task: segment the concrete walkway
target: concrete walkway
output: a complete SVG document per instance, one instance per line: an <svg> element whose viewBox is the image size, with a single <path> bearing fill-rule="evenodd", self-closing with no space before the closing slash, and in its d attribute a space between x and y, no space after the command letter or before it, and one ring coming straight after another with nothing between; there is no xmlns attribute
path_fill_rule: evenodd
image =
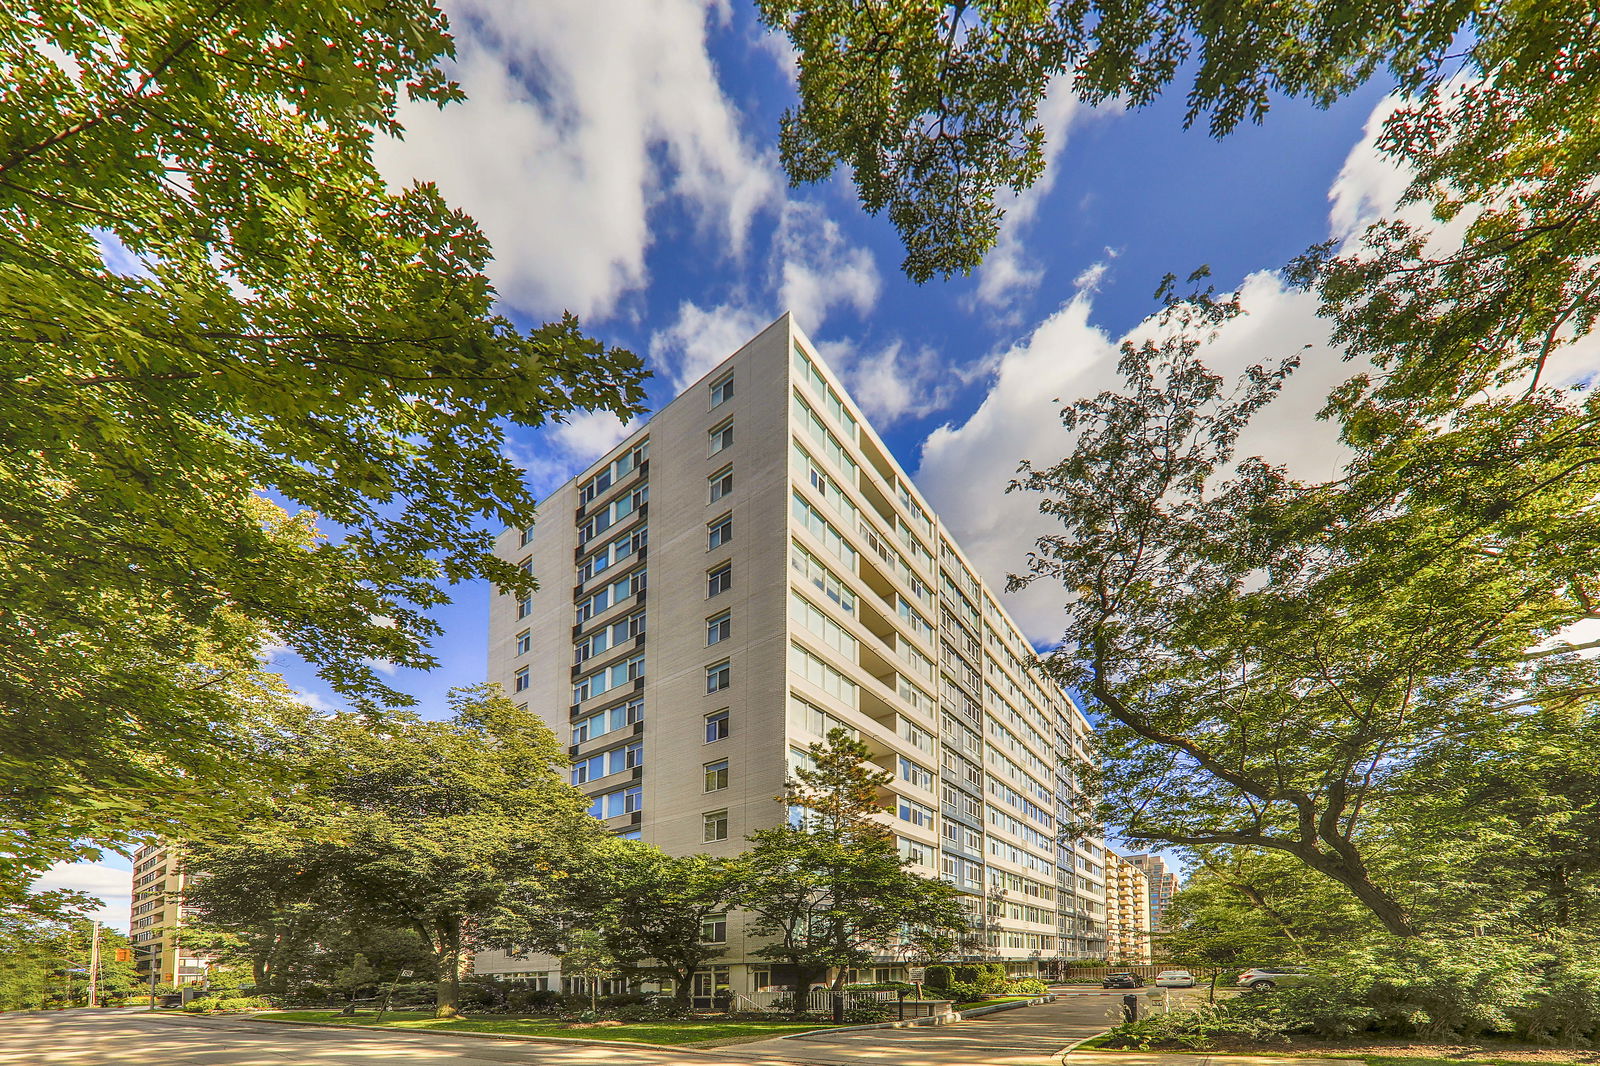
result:
<svg viewBox="0 0 1600 1066"><path fill-rule="evenodd" d="M718 1051L832 1066L1035 1066L1056 1062L1063 1048L1107 1029L1120 1015L1120 997L1067 992L1055 1002L997 1012L941 1026L805 1034L793 1038L769 1040L723 1048Z"/></svg>
<svg viewBox="0 0 1600 1066"><path fill-rule="evenodd" d="M1074 1051L1062 1060L1064 1066L1361 1066L1364 1060L1357 1058L1346 1059L1328 1058L1291 1058L1261 1055L1147 1052L1133 1051L1102 1051L1098 1049Z"/></svg>

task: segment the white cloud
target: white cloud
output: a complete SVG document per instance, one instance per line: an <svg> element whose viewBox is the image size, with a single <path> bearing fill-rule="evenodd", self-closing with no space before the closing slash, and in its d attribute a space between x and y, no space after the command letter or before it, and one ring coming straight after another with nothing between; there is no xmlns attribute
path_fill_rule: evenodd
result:
<svg viewBox="0 0 1600 1066"><path fill-rule="evenodd" d="M305 690L291 689L290 696L295 700L316 712L324 714L333 714L345 710L344 706L319 694Z"/></svg>
<svg viewBox="0 0 1600 1066"><path fill-rule="evenodd" d="M670 376L675 390L681 390L698 379L753 337L778 314L761 312L741 301L705 308L689 300L680 304L677 318L672 324L652 334L649 346L650 360Z"/></svg>
<svg viewBox="0 0 1600 1066"><path fill-rule="evenodd" d="M865 413L882 427L905 417L920 418L944 409L964 387L992 371L994 360L981 360L964 368L949 364L943 354L928 345L912 348L897 338L874 350L864 350L854 341L817 342L818 352L842 378Z"/></svg>
<svg viewBox="0 0 1600 1066"><path fill-rule="evenodd" d="M981 406L960 426L942 426L925 440L916 480L986 580L998 589L1008 573L1021 572L1036 537L1058 528L1038 512L1038 496L1004 491L1022 459L1046 465L1068 454L1072 442L1058 419L1063 403L1122 385L1116 368L1121 340L1141 337L1154 326L1149 319L1123 337L1113 337L1090 322L1092 292L1080 291L1024 339L1000 355L993 385ZM1326 345L1327 325L1317 318L1314 295L1285 289L1273 274L1264 272L1247 277L1242 288L1246 314L1227 325L1201 355L1211 368L1231 379L1249 365L1301 353L1303 364L1274 403L1260 414L1240 442L1240 455L1260 454L1287 465L1298 477L1324 478L1336 471L1342 459L1335 426L1315 419L1329 389L1352 370ZM1031 640L1052 642L1060 637L1061 590L1041 583L1023 593L1006 596L1008 607Z"/></svg>
<svg viewBox="0 0 1600 1066"><path fill-rule="evenodd" d="M533 437L534 443L508 441L503 451L506 458L523 471L525 480L536 497L542 497L555 489L614 447L638 428L638 420L625 422L607 411L579 413Z"/></svg>
<svg viewBox="0 0 1600 1066"><path fill-rule="evenodd" d="M1369 225L1390 213L1410 184L1410 171L1377 150L1377 140L1384 124L1400 103L1397 97L1389 97L1382 101L1369 116L1361 140L1351 148L1328 194L1330 204L1329 229L1332 236L1342 241L1360 233Z"/></svg>
<svg viewBox="0 0 1600 1066"><path fill-rule="evenodd" d="M725 302L707 306L686 300L680 304L676 320L652 334L649 347L650 359L680 390L698 379L787 310L808 333L815 333L841 309L863 317L873 309L882 283L872 252L851 244L821 206L805 201L785 202L764 274L752 280Z"/></svg>
<svg viewBox="0 0 1600 1066"><path fill-rule="evenodd" d="M817 204L792 201L785 206L776 241L775 256L779 304L808 328L817 329L835 308L848 306L864 315L872 309L880 291L880 278L871 251L848 244L839 227Z"/></svg>
<svg viewBox="0 0 1600 1066"><path fill-rule="evenodd" d="M399 185L413 178L437 181L447 200L474 216L494 245L495 259L490 272L502 299L527 313L547 315L566 309L590 316L609 314L626 294L645 286L651 210L669 199L681 202L704 233L737 255L754 214L781 195L775 164L742 136L737 110L721 91L707 46L707 25L729 17L725 5L684 0L453 0L445 5L457 36L456 76L469 96L468 102L441 110L410 104L401 109L407 137L378 144L376 155L384 174Z"/></svg>
<svg viewBox="0 0 1600 1066"><path fill-rule="evenodd" d="M128 927L131 898L131 871L126 868L118 868L100 863L81 862L73 864L58 863L41 875L32 886L32 891L39 892L56 889L66 889L85 892L100 899L103 905L98 909L90 912L90 917L125 931Z"/></svg>
<svg viewBox="0 0 1600 1066"><path fill-rule="evenodd" d="M1053 79L1039 110L1039 118L1045 132L1044 153L1046 166L1035 184L1020 193L1005 192L997 201L1006 212L996 245L980 265L974 301L996 312L1002 320L1015 320L1017 313L1007 307L1016 300L1032 294L1042 280L1043 268L1024 248L1023 237L1054 185L1060 155L1067 142L1070 128L1079 117L1089 111L1070 91L1070 75L1061 75Z"/></svg>

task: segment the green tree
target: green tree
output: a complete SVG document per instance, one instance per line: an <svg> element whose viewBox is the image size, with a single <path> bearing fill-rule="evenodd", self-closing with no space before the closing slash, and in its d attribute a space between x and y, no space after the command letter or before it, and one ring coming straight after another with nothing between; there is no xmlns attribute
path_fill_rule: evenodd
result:
<svg viewBox="0 0 1600 1066"><path fill-rule="evenodd" d="M1506 195L1474 241L1489 257L1464 256L1454 265L1490 284L1457 318L1463 325L1479 310L1507 320L1558 313L1562 301L1517 301L1495 312L1490 292L1584 292L1587 283L1544 285L1580 261L1567 255L1539 266L1536 248L1512 239L1498 251L1530 272L1496 281L1492 232L1520 234L1546 250L1571 238L1591 248L1599 232L1589 211L1598 135L1588 120L1600 99L1589 5L1582 0L1414 4L1357 0L1223 7L1198 2L1109 4L1080 0L1048 5L972 0L907 4L845 0L759 0L763 20L788 36L797 51L799 104L783 118L780 141L784 164L794 182L817 182L846 165L867 211L887 211L906 248L905 271L915 280L970 272L994 244L1003 210L995 194L1031 187L1045 168L1039 104L1047 91L1070 92L1090 105L1147 106L1181 77L1188 79L1186 124L1203 120L1216 137L1265 117L1275 97L1300 97L1323 107L1377 75L1402 92L1403 104L1389 122L1383 148L1418 170L1417 195L1435 194L1445 208L1535 185L1535 196Z"/></svg>
<svg viewBox="0 0 1600 1066"><path fill-rule="evenodd" d="M562 779L564 751L543 721L511 704L495 685L484 685L452 692L453 718L438 723L397 712L379 719L345 714L320 722L304 737L303 784L282 800L270 818L248 826L232 840L191 845L188 860L197 872L230 872L248 883L213 888L214 876L199 877L192 897L209 923L226 925L228 900L243 899L269 917L286 903L328 908L347 928L411 928L423 941L438 972L437 1010L442 1017L459 1013L460 978L484 925L500 919L509 902L525 893L524 885L564 879L604 829L587 814L588 799ZM263 892L276 880L285 886L286 898ZM261 850L263 861L240 858L247 850Z"/></svg>
<svg viewBox="0 0 1600 1066"><path fill-rule="evenodd" d="M1580 521L1600 484L1581 459L1594 445L1562 404L1514 400L1476 405L1449 424L1356 450L1343 481L1303 486L1260 459L1233 460L1238 433L1272 396L1290 366L1252 369L1232 392L1196 358L1205 331L1237 312L1237 304L1203 295L1170 304L1164 337L1124 349L1121 370L1129 390L1073 403L1061 415L1078 442L1073 455L1047 468L1025 465L1019 487L1045 494L1041 509L1062 523L1062 532L1041 538L1018 587L1042 579L1060 582L1069 595L1065 641L1040 664L1056 681L1088 695L1104 714L1101 816L1131 840L1199 847L1239 846L1280 850L1344 886L1396 935L1418 933L1415 916L1373 865L1372 854L1391 845L1364 829L1417 768L1442 757L1453 736L1470 736L1483 748L1500 745L1518 707L1588 698L1597 688L1596 663L1557 639L1571 624L1592 616L1593 530ZM1573 540L1521 535L1567 529Z"/></svg>
<svg viewBox="0 0 1600 1066"><path fill-rule="evenodd" d="M602 982L619 976L624 966L609 947L607 934L599 930L577 929L568 936L565 949L559 954L562 975L584 980L588 989L591 1012L598 1012L599 989Z"/></svg>
<svg viewBox="0 0 1600 1066"><path fill-rule="evenodd" d="M739 884L737 863L704 855L671 856L648 844L620 839L601 853L598 862L589 867L572 903L584 917L584 921L600 933L607 950L626 974L671 979L676 1003L686 1010L690 1005L693 974L726 952L721 943L706 939L704 929L708 920L725 914L734 903Z"/></svg>
<svg viewBox="0 0 1600 1066"><path fill-rule="evenodd" d="M841 985L846 971L899 944L910 927L925 939L928 930L958 931L967 925L958 891L948 883L911 874L881 818L886 809L879 792L892 780L892 774L869 768L867 746L842 729L833 729L824 743L813 743L808 750L811 764L797 767L782 799L792 814L787 823L751 834L752 847L743 857L746 881L739 903L753 914L752 933L772 939L756 953L794 968L795 1010L801 1010L812 983L832 971Z"/></svg>
<svg viewBox="0 0 1600 1066"><path fill-rule="evenodd" d="M84 852L83 839L118 845L142 832L171 833L203 818L225 825L234 782L258 778L254 675L262 645L281 642L314 663L331 687L368 707L406 704L373 670L373 660L426 669L446 584L476 578L526 590L532 579L490 553L496 530L533 521L534 502L503 450L506 425L537 426L589 409L631 415L642 401L640 360L583 336L572 317L526 330L496 312L483 234L426 183L390 191L371 162L374 136L400 135L396 108L407 99L445 105L462 97L439 67L453 52L443 13L428 0L300 5L171 1L52 3L0 6L0 213L6 220L0 268L0 535L0 775L9 816L2 847L12 879Z"/></svg>
<svg viewBox="0 0 1600 1066"><path fill-rule="evenodd" d="M335 970L330 983L335 990L348 993L350 998L348 1004L341 1013L354 1015L356 1002L362 992L374 989L380 981L380 973L370 965L365 955L358 953L353 956L349 965Z"/></svg>

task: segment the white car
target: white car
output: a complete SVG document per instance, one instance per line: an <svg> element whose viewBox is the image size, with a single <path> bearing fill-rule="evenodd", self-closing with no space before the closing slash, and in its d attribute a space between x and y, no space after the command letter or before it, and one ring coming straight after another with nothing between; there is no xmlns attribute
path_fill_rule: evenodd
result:
<svg viewBox="0 0 1600 1066"><path fill-rule="evenodd" d="M1195 979L1189 971L1178 969L1160 971L1154 979L1154 986L1165 988L1190 988L1195 987Z"/></svg>

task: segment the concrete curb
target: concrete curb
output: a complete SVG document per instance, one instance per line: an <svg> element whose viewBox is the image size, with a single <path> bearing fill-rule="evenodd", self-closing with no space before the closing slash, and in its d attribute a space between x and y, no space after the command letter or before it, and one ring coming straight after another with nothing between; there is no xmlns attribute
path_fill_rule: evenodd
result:
<svg viewBox="0 0 1600 1066"><path fill-rule="evenodd" d="M953 1011L927 1017L822 1029L807 1032L782 1035L774 1039L789 1040L798 1040L826 1035L876 1030L948 1025L968 1018L1055 1001L1056 997L1053 993L1027 999L973 1008L959 1012Z"/></svg>
<svg viewBox="0 0 1600 1066"><path fill-rule="evenodd" d="M1069 1045L1055 1053L1054 1057L1065 1060L1065 1057L1084 1045L1105 1035L1110 1031L1109 1027L1107 1030L1087 1036Z"/></svg>

